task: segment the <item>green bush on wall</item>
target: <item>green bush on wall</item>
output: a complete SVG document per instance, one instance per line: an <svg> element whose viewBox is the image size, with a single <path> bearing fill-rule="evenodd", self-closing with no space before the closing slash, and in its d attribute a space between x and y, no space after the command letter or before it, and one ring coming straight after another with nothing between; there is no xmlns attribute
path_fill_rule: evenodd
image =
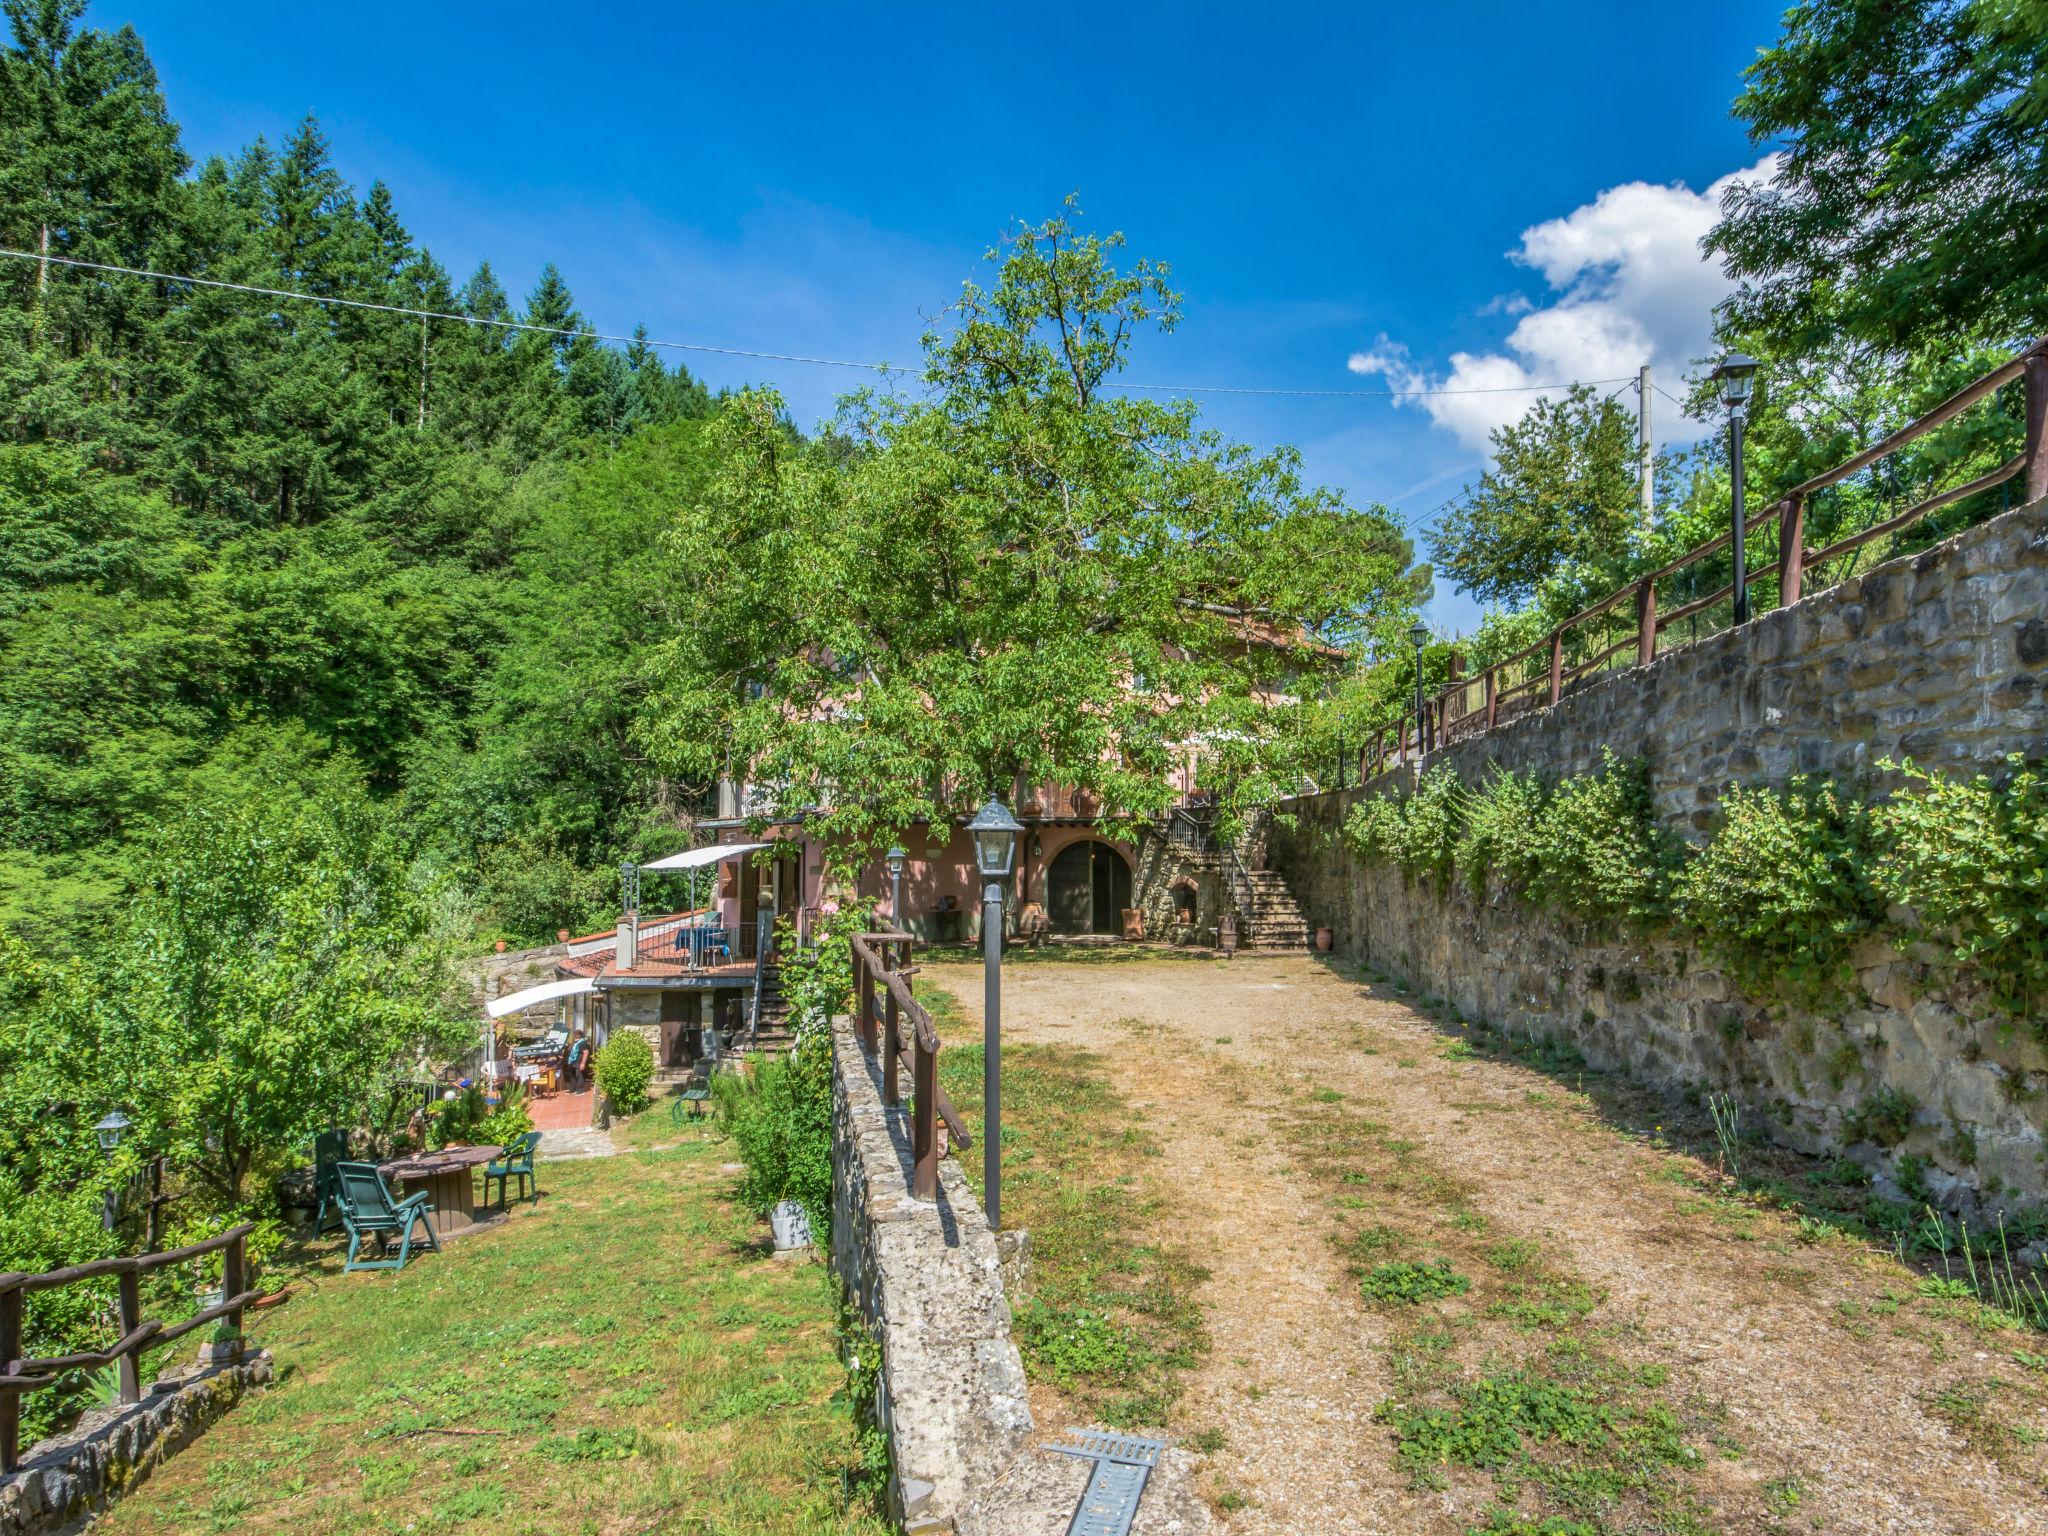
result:
<svg viewBox="0 0 2048 1536"><path fill-rule="evenodd" d="M1909 762L1878 765L1906 781L1892 796L1871 805L1831 779L1798 777L1781 789L1729 787L1714 837L1696 850L1662 828L1654 816L1644 764L1605 753L1602 769L1546 788L1537 779L1494 768L1478 790L1466 789L1449 764L1431 768L1406 795L1382 794L1353 807L1343 837L1361 857L1396 863L1408 879L1427 878L1446 889L1454 873L1482 898L1491 879L1534 906L1614 932L1668 926L1691 938L1745 990L1811 1006L1846 997L1855 942L1889 925L1898 944L1923 936L1944 943L1958 972L1981 985L1996 1005L2048 1035L2041 1004L2048 995L2048 775L2015 755L2000 773L1959 780L1927 774Z"/></svg>

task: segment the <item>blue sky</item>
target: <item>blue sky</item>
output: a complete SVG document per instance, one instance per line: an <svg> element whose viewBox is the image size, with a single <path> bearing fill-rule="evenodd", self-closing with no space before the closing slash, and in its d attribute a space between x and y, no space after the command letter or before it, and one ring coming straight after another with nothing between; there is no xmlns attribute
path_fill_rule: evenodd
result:
<svg viewBox="0 0 2048 1536"><path fill-rule="evenodd" d="M1096 226L1124 230L1134 252L1170 261L1187 302L1181 330L1143 344L1132 376L1153 382L1332 390L1493 387L1623 375L1649 360L1674 394L1679 370L1702 351L1719 277L1696 257L1714 183L1761 160L1727 112L1745 66L1777 35L1780 4L1481 4L1286 8L1179 5L1056 8L762 4L367 8L99 0L92 23L133 22L145 38L194 155L229 151L316 112L351 180L389 182L408 226L460 279L484 256L519 295L553 259L597 328L780 352L911 363L923 319L945 306L1012 218L1042 218L1075 190ZM1415 398L1203 396L1205 419L1245 441L1300 445L1312 476L1417 524L1482 468L1486 427L1519 413L1529 394ZM858 378L837 369L690 358L711 383L773 382L808 425ZM1450 630L1477 622L1471 601L1441 585L1430 616ZM1692 435L1661 397L1660 437Z"/></svg>

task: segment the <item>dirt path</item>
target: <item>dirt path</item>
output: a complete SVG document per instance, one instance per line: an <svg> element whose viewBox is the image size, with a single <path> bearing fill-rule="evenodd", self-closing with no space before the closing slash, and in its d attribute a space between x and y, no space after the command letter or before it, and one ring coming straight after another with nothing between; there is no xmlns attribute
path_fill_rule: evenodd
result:
<svg viewBox="0 0 2048 1536"><path fill-rule="evenodd" d="M2023 1379L1973 1424L1968 1406L1981 1383L2030 1375L2012 1356L2043 1341L1971 1326L1967 1308L1915 1304L1908 1272L1866 1249L1800 1243L1789 1214L1732 1212L1672 1179L1673 1154L1600 1121L1570 1085L1513 1062L1445 1056L1446 1033L1388 988L1363 986L1308 958L1240 958L1227 964L1173 960L1013 966L1006 977L1005 1039L1064 1043L1102 1051L1110 1077L1166 1148L1157 1172L1197 1257L1213 1274L1203 1293L1212 1340L1172 1426L1182 1439L1222 1432L1204 1475L1231 1532L1458 1532L1485 1520L1473 1497L1413 1488L1374 1409L1390 1395L1397 1320L1368 1306L1331 1236L1337 1225L1304 1113L1315 1099L1360 1106L1420 1163L1457 1179L1491 1232L1558 1256L1602 1298L1592 1318L1630 1359L1668 1370L1668 1396L1710 1406L1719 1430L1692 1482L1717 1531L2048 1532L2036 1433L2044 1427L2038 1393ZM928 971L978 1021L979 991L964 972ZM1964 1409L1943 1414L1929 1406L1943 1392Z"/></svg>

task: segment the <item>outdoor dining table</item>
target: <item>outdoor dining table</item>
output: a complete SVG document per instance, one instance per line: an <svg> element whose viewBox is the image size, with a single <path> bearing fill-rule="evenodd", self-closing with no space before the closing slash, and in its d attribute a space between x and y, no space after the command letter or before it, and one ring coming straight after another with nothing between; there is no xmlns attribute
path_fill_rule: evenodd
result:
<svg viewBox="0 0 2048 1536"><path fill-rule="evenodd" d="M497 1146L454 1147L382 1163L379 1170L388 1181L399 1181L403 1187L393 1198L401 1200L424 1188L433 1208L428 1220L437 1237L457 1235L476 1225L475 1170L499 1157L503 1149Z"/></svg>

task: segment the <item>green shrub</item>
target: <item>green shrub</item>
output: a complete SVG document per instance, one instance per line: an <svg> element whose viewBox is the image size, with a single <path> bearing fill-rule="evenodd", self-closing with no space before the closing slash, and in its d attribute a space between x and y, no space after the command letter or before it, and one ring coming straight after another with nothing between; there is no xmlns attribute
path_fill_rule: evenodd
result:
<svg viewBox="0 0 2048 1536"><path fill-rule="evenodd" d="M475 1129L475 1141L480 1145L508 1145L534 1128L523 1088L515 1084L506 1089L498 1106L479 1121Z"/></svg>
<svg viewBox="0 0 2048 1536"><path fill-rule="evenodd" d="M1722 803L1723 821L1712 840L1678 877L1675 895L1678 915L1699 937L1702 950L1752 993L1765 996L1776 990L1810 1003L1854 980L1848 959L1855 940L1875 928L1883 909L1867 880L1870 844L1870 814L1831 783L1801 777L1782 791L1731 787Z"/></svg>
<svg viewBox="0 0 2048 1536"><path fill-rule="evenodd" d="M647 1107L655 1067L652 1049L643 1035L635 1029L622 1028L615 1031L593 1057L592 1069L596 1086L614 1112L629 1115Z"/></svg>
<svg viewBox="0 0 2048 1536"><path fill-rule="evenodd" d="M1873 882L1884 898L1910 909L1922 926L1952 945L1953 958L1981 980L2001 1008L2039 1024L2039 1004L2048 990L2048 780L2039 769L2013 754L2002 778L1979 775L1967 782L1927 774L1910 763L1880 765L1904 773L1916 787L1876 809L1878 853Z"/></svg>
<svg viewBox="0 0 2048 1536"><path fill-rule="evenodd" d="M805 1030L790 1057L757 1057L744 1074L724 1073L713 1080L714 1102L719 1123L736 1144L745 1169L740 1196L749 1207L765 1213L785 1198L803 1205L818 1243L828 1242L831 1219L832 1170L831 1165L832 1069L829 1031Z"/></svg>
<svg viewBox="0 0 2048 1536"><path fill-rule="evenodd" d="M1441 888L1449 884L1465 822L1465 802L1471 798L1447 763L1425 772L1412 792L1403 796L1379 796L1358 805L1347 822L1346 833L1357 852L1397 863L1410 881L1427 877Z"/></svg>
<svg viewBox="0 0 2048 1536"><path fill-rule="evenodd" d="M1513 894L1525 895L1540 869L1540 850L1547 796L1535 775L1520 775L1494 766L1482 788L1467 800L1465 828L1456 849L1456 864L1476 896L1484 896L1488 874L1498 875Z"/></svg>
<svg viewBox="0 0 2048 1536"><path fill-rule="evenodd" d="M1566 779L1558 784L1541 816L1535 851L1536 870L1526 893L1535 903L1602 926L1655 924L1668 916L1671 879L1683 852L1676 839L1657 826L1649 791L1646 766L1641 760L1623 760L1603 747L1603 766L1598 773Z"/></svg>
<svg viewBox="0 0 2048 1536"><path fill-rule="evenodd" d="M1908 1135L1919 1106L1918 1099L1897 1088L1882 1088L1868 1096L1846 1117L1845 1126L1853 1141L1865 1141L1888 1148L1898 1145Z"/></svg>

